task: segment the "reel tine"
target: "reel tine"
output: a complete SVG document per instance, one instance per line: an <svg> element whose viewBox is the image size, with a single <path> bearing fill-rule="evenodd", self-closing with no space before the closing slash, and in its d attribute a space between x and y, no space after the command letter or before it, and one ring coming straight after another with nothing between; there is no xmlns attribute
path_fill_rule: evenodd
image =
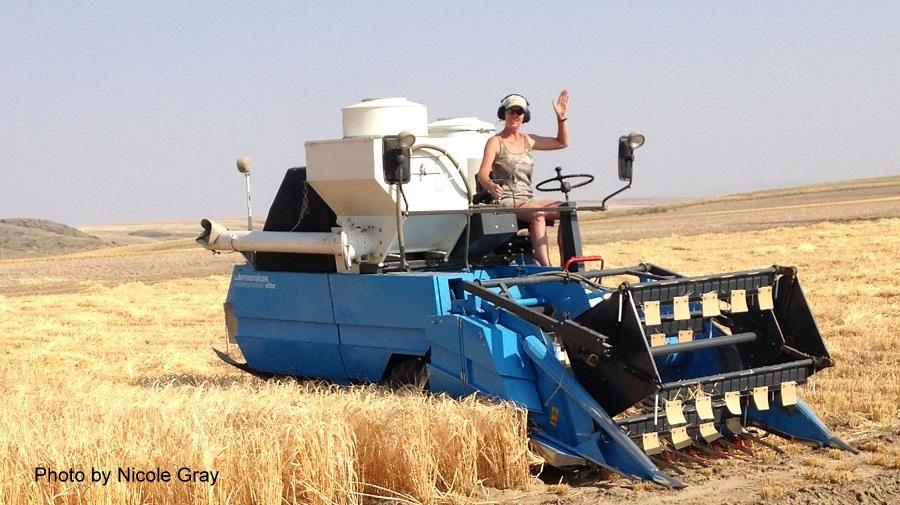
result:
<svg viewBox="0 0 900 505"><path fill-rule="evenodd" d="M752 434L748 432L745 432L737 436L743 439L753 441L751 442L757 443L774 451L779 454L784 454L787 452L779 447L778 447L771 443L764 440L760 437Z"/></svg>
<svg viewBox="0 0 900 505"><path fill-rule="evenodd" d="M649 456L649 458L652 462L658 466L660 466L672 471L679 475L683 476L687 474L676 465L670 462L663 458L654 456Z"/></svg>
<svg viewBox="0 0 900 505"><path fill-rule="evenodd" d="M686 452L672 448L667 451L674 456L681 459L683 461L694 463L704 468L709 467L709 463L701 459Z"/></svg>
<svg viewBox="0 0 900 505"><path fill-rule="evenodd" d="M697 451L702 453L707 456L712 458L719 459L726 458L727 454L721 452L716 450L710 445L695 443L694 447Z"/></svg>
<svg viewBox="0 0 900 505"><path fill-rule="evenodd" d="M745 452L735 445L730 443L723 439L719 439L709 446L713 447L711 450L717 451L725 457L731 458L732 457L740 459L744 461L753 461L752 455ZM729 452L729 449L738 449L738 451L733 451Z"/></svg>
<svg viewBox="0 0 900 505"><path fill-rule="evenodd" d="M720 442L725 446L731 449L734 449L744 453L750 456L754 456L752 449L734 443L727 439L723 437L717 441Z"/></svg>

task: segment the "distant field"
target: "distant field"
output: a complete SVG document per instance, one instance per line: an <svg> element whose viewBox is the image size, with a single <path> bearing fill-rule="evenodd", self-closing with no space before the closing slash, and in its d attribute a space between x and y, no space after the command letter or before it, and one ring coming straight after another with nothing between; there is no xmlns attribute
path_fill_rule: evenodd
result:
<svg viewBox="0 0 900 505"><path fill-rule="evenodd" d="M884 217L900 217L900 176L821 184L691 200L659 202L624 198L610 200L610 211L601 213L582 213L580 218L584 223L599 219L604 221L604 226L585 229L585 242L602 242L679 234L688 235L710 232L726 232L808 224L825 220L838 221ZM122 253L131 253L151 249L156 250L189 248L200 230L199 219L189 221L129 223L85 226L76 230L51 222L28 228L8 226L0 219L0 262L5 258L46 257L90 251L121 248ZM246 219L218 219L220 223L232 228L245 228ZM264 218L254 221L256 229L262 229ZM71 237L72 232L82 234L77 238Z"/></svg>
<svg viewBox="0 0 900 505"><path fill-rule="evenodd" d="M900 176L772 190L663 205L654 205L586 216L580 219L587 222L597 219L602 223L585 230L583 238L586 243L602 243L610 241L678 235L689 236L706 233L724 233L765 229L774 227L799 226L826 221L837 222L900 216Z"/></svg>
<svg viewBox="0 0 900 505"><path fill-rule="evenodd" d="M797 265L810 304L837 366L819 374L801 395L839 435L864 451L858 456L779 442L786 456L759 447L754 458L714 460L709 468L686 468L688 488L677 492L592 474L567 475L570 484L548 485L530 480L523 414L508 407L368 389L346 390L288 382L263 382L219 362L210 347L225 348L221 311L231 266L243 260L239 254L214 255L195 247L187 236L57 257L0 261L0 447L0 503L360 503L369 493L392 497L384 503L410 502L607 503L871 503L900 503L900 349L895 340L900 331L900 226L894 181L882 185L801 194L759 195L744 200L711 202L652 214L612 215L582 222L587 254L601 254L610 268L649 261L689 274L724 272L776 264ZM84 484L32 484L36 465L107 469L119 467L217 469L219 481L215 487L197 483L92 486ZM756 230L760 216L776 216L779 224ZM864 207L885 214L866 218L857 214ZM611 239L616 228L628 239ZM117 234L134 229L112 226Z"/></svg>

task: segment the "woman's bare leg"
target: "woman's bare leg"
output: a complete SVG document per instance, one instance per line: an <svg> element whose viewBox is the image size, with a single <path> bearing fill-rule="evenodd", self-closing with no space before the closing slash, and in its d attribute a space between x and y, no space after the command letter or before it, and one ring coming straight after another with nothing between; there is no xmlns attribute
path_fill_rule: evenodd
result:
<svg viewBox="0 0 900 505"><path fill-rule="evenodd" d="M543 213L533 214L530 226L530 238L534 252L535 258L541 266L550 266L548 240L547 241L546 221Z"/></svg>
<svg viewBox="0 0 900 505"><path fill-rule="evenodd" d="M526 212L516 213L519 219L529 222L530 239L534 252L535 258L540 265L547 266L551 265L549 257L549 248L547 236L546 223L547 219L559 219L559 213L552 208L559 205L559 202L541 199L524 202L517 207L522 208L547 208L547 211ZM559 234L557 239L559 243Z"/></svg>

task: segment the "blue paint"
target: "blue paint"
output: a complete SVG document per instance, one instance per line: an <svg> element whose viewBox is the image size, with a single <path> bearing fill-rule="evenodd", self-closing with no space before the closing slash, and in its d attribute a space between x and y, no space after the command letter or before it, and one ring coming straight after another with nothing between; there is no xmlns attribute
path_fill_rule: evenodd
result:
<svg viewBox="0 0 900 505"><path fill-rule="evenodd" d="M802 399L798 398L796 405L782 406L780 391L775 394L775 400L770 403L770 410L759 411L751 402L747 410L747 418L750 423L789 439L801 440L814 443L833 448L856 451L833 434Z"/></svg>

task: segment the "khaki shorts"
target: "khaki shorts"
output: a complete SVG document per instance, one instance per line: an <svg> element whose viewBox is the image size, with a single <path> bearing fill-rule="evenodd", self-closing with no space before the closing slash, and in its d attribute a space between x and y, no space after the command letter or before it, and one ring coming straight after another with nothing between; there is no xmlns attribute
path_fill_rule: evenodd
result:
<svg viewBox="0 0 900 505"><path fill-rule="evenodd" d="M505 195L497 202L500 206L508 208L513 208L521 206L531 201L534 198L531 196L522 196L524 195L508 196Z"/></svg>

